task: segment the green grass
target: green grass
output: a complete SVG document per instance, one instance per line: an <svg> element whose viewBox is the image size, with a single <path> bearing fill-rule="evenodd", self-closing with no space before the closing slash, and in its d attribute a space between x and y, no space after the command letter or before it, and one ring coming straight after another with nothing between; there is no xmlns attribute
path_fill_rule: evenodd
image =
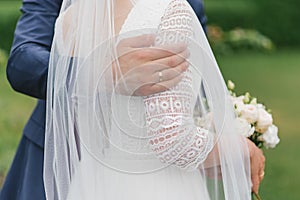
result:
<svg viewBox="0 0 300 200"><path fill-rule="evenodd" d="M11 44L13 40L13 35L15 27L17 20L21 14L20 10L19 9L21 5L21 1L0 1L0 49L4 49L8 52L10 50Z"/></svg>
<svg viewBox="0 0 300 200"><path fill-rule="evenodd" d="M0 16L8 15L7 14L7 13L16 12L17 9L18 11L21 5L21 1L0 1Z"/></svg>
<svg viewBox="0 0 300 200"><path fill-rule="evenodd" d="M4 175L8 170L11 163L17 147L18 142L21 136L22 130L29 116L34 105L35 100L24 95L14 92L10 87L6 79L5 70L5 66L0 66L0 187L1 187Z"/></svg>

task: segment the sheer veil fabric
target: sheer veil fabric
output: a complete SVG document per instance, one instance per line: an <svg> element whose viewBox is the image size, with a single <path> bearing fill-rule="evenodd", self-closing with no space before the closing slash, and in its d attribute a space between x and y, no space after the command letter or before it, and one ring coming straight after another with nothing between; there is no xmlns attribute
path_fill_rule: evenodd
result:
<svg viewBox="0 0 300 200"><path fill-rule="evenodd" d="M47 199L52 200L76 199L125 200L180 200L184 199L191 200L245 200L250 199L251 187L249 154L245 139L238 135L235 126L235 114L224 81L201 26L189 4L184 0L146 0L132 1L131 8L124 8L124 13L129 13L118 34L115 28L115 4L117 0L64 0L60 14L57 20L50 58L47 95L47 114L44 171L44 180ZM126 39L146 34L153 34L156 40L152 47L172 51L170 46L187 45L190 52L188 70L185 71L179 84L170 88L166 91L148 96L136 96L134 92L140 85L134 85L129 81L135 70L123 74L118 62L119 58L131 50L121 50L117 47Z"/></svg>

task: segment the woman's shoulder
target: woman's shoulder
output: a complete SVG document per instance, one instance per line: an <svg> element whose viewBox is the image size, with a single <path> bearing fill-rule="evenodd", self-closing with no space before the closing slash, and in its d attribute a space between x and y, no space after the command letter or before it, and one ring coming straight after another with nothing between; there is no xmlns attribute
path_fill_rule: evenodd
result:
<svg viewBox="0 0 300 200"><path fill-rule="evenodd" d="M174 13L188 14L188 13L193 11L193 10L189 3L185 0L165 0L168 1L168 5L167 5L165 14L170 14L176 12Z"/></svg>

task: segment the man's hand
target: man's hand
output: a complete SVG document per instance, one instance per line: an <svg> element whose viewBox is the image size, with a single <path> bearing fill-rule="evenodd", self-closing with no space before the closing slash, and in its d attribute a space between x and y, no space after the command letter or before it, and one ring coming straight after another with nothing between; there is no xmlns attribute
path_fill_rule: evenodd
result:
<svg viewBox="0 0 300 200"><path fill-rule="evenodd" d="M138 37L124 39L119 42L117 49L119 57L118 56L118 61L113 63L113 75L114 81L119 90L123 93L130 95L145 96L164 91L176 85L180 81L183 76L183 72L188 68L188 64L186 60L189 56L189 52L186 45L181 44L172 46L167 46L158 48L150 47L154 42L154 35L143 35ZM125 82L126 88L123 88Z"/></svg>
<svg viewBox="0 0 300 200"><path fill-rule="evenodd" d="M264 177L265 162L265 158L263 154L262 150L257 147L256 147L254 143L248 139L247 138L248 149L249 147L251 170L252 189L252 191L257 194L258 194L259 188L259 186Z"/></svg>

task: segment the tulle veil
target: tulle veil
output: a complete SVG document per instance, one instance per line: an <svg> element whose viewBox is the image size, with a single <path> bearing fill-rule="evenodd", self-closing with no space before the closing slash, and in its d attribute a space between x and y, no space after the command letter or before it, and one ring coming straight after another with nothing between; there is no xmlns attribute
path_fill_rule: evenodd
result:
<svg viewBox="0 0 300 200"><path fill-rule="evenodd" d="M193 122L181 126L196 126L207 130L213 140L213 146L201 155L204 159L189 169L178 168L174 163L162 162L149 146L149 141L153 136L147 134L147 123L145 117L144 97L134 95L135 88L131 88L118 63L118 59L121 55L117 48L118 43L124 38L145 34L157 34L158 28L136 30L116 35L114 27L114 0L64 0L56 23L48 73L46 129L44 169L44 182L47 199L98 199L109 200L110 193L119 193L120 199L130 199L125 195L132 189L136 189L136 199L149 199L148 197L140 198L147 190L157 192L155 199L196 199L189 193L195 189L208 194L207 199L218 200L245 200L250 199L251 189L249 154L245 139L238 134L235 127L235 114L222 76L208 42L195 14L193 12L191 26L193 33L187 44L190 52L189 65L193 78L193 92L196 97L193 103ZM180 188L172 186L172 175L166 175L169 169L173 170L172 174L180 173L183 177L185 173L199 177L200 188L195 187L191 189L193 182L189 183L188 179L184 179ZM170 184L165 186L154 177L156 173ZM187 194L180 197L175 195L180 189L180 194ZM171 143L168 147L170 151L175 147ZM132 177L138 177L134 183L130 181ZM121 186L122 179L129 181ZM183 0L172 0L181 2L188 4ZM140 2L135 0L133 7ZM97 192L103 187L105 191ZM166 187L161 190L157 187Z"/></svg>

